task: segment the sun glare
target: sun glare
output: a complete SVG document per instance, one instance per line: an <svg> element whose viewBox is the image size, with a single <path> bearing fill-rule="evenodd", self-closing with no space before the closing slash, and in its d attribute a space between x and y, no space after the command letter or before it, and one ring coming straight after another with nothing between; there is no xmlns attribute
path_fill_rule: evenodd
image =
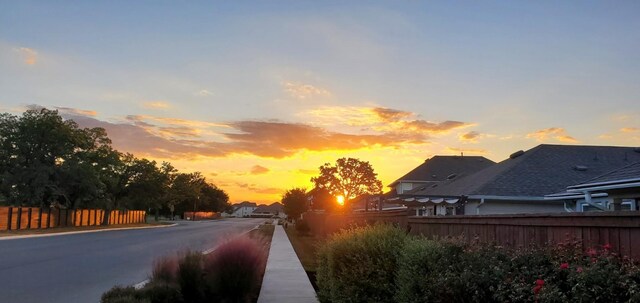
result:
<svg viewBox="0 0 640 303"><path fill-rule="evenodd" d="M345 200L344 196L340 195L341 196L337 196L336 199L338 204L342 206L344 205Z"/></svg>

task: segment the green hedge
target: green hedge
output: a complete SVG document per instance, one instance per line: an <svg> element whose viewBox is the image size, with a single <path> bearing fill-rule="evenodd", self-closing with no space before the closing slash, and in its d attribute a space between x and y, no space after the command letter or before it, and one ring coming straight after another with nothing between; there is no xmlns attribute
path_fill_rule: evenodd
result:
<svg viewBox="0 0 640 303"><path fill-rule="evenodd" d="M401 230L388 226L376 225L343 231L330 239L320 248L318 267L319 298L321 302L640 302L640 269L637 263L612 253L607 245L583 253L581 243L572 243L545 248L512 250L490 245L471 245L449 240L430 240L405 236Z"/></svg>
<svg viewBox="0 0 640 303"><path fill-rule="evenodd" d="M321 302L391 302L395 293L395 270L397 266L397 260L403 247L406 236L401 230L385 225L370 226L355 228L336 234L320 249L319 254L317 277L317 283L320 289L318 296Z"/></svg>

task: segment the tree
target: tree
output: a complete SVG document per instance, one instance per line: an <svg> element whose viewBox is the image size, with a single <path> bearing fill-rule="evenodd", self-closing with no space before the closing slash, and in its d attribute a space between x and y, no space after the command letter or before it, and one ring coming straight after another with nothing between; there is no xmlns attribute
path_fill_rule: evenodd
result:
<svg viewBox="0 0 640 303"><path fill-rule="evenodd" d="M336 205L336 198L325 188L318 187L314 187L312 190L307 193L307 195L311 200L311 204L310 206L312 210L324 210L330 212L335 210Z"/></svg>
<svg viewBox="0 0 640 303"><path fill-rule="evenodd" d="M304 213L307 209L307 200L306 189L302 188L292 188L294 189L287 190L283 196L282 201L283 206L284 204L284 211L286 215L290 218L298 219L302 213Z"/></svg>
<svg viewBox="0 0 640 303"><path fill-rule="evenodd" d="M345 201L345 206L349 200L364 194L371 194L373 195L382 193L382 183L377 179L377 175L369 162L363 161L353 158L341 158L337 160L335 165L326 162L323 166L319 167L320 175L311 179L315 187L327 189L334 197L343 196Z"/></svg>

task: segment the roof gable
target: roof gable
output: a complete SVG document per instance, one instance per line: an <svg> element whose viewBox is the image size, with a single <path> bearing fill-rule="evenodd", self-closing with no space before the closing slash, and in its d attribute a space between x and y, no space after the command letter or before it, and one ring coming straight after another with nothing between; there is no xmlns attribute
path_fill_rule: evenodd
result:
<svg viewBox="0 0 640 303"><path fill-rule="evenodd" d="M425 187L412 193L418 195L456 196L465 195L508 196L519 196L540 197L545 195L562 191L568 186L580 183L610 171L640 160L640 153L632 147L556 145L549 145L543 144L527 151L517 157L507 159L499 163L472 174L446 182L435 187Z"/></svg>
<svg viewBox="0 0 640 303"><path fill-rule="evenodd" d="M423 163L389 185L389 186L393 186L397 183L403 181L443 181L453 174L459 175L460 174L470 173L478 171L494 164L494 162L484 157L478 156L434 156Z"/></svg>

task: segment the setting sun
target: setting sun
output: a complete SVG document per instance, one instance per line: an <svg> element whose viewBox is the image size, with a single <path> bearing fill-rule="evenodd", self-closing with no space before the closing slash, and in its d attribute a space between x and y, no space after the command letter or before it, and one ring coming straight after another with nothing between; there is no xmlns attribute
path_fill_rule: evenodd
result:
<svg viewBox="0 0 640 303"><path fill-rule="evenodd" d="M341 195L336 197L337 203L341 206L343 206L345 201L345 200L344 196Z"/></svg>

